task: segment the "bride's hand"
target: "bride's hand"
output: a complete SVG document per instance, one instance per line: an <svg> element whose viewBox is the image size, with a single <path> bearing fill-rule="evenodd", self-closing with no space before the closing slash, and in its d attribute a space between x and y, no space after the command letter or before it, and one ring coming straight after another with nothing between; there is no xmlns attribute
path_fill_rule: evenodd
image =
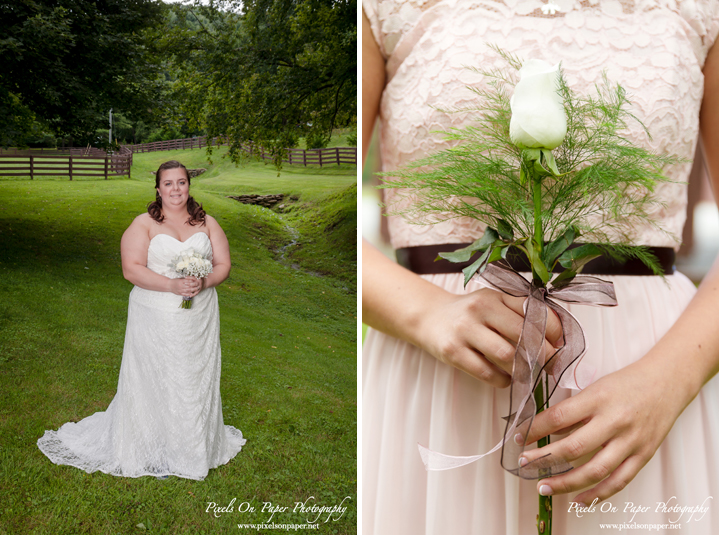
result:
<svg viewBox="0 0 719 535"><path fill-rule="evenodd" d="M170 280L170 291L175 294L185 297L194 297L202 290L203 284L202 279L199 279L191 275L190 277L180 278Z"/></svg>
<svg viewBox="0 0 719 535"><path fill-rule="evenodd" d="M629 483L652 457L689 401L689 397L677 379L677 371L658 366L646 358L600 379L576 395L553 406L536 416L528 437L528 444L551 433L561 434L573 430L570 434L542 448L528 451L522 456L530 462L544 455L551 454L571 462L589 454L593 456L584 464L566 473L539 481L537 485L539 494L548 495L570 493L593 486L575 497L574 501L590 505L595 498L605 500L621 490Z"/></svg>
<svg viewBox="0 0 719 535"><path fill-rule="evenodd" d="M200 279L193 276L189 276L184 279L187 283L189 292L188 297L194 297L199 294L202 290L204 285L204 279Z"/></svg>
<svg viewBox="0 0 719 535"><path fill-rule="evenodd" d="M513 297L498 291L484 288L466 295L450 295L445 302L433 306L423 319L419 326L421 346L436 358L496 387L506 387L510 384L515 348L522 329L524 298ZM555 314L548 309L545 346L547 357L555 352L554 346L561 337L561 326Z"/></svg>

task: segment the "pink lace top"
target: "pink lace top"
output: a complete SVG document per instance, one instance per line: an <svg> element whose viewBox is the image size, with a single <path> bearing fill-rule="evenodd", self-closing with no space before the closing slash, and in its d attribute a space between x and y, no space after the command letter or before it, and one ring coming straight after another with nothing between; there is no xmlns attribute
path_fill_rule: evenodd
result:
<svg viewBox="0 0 719 535"><path fill-rule="evenodd" d="M381 100L381 156L385 172L443 148L441 131L461 125L466 116L436 111L469 104L475 96L465 86L481 84L481 76L463 67L470 66L507 68L503 60L485 45L492 42L522 58L540 58L552 64L561 61L569 84L578 93L589 94L605 69L610 79L625 86L632 102L632 111L648 128L653 140L648 140L637 124L630 125L629 138L649 148L690 160L694 155L699 125L698 116L703 93L703 64L719 30L719 0L553 0L549 4L538 0L363 0L363 6L380 49L387 62L387 84ZM441 243L470 242L482 235L483 224L464 218L433 225L412 225L397 217L390 217L389 227L394 248ZM633 241L638 244L677 247L686 215L686 184L665 183L656 192L664 204L652 215L665 232L652 227L636 228ZM668 169L669 177L685 182L692 164L683 162ZM385 190L389 203L393 190Z"/></svg>

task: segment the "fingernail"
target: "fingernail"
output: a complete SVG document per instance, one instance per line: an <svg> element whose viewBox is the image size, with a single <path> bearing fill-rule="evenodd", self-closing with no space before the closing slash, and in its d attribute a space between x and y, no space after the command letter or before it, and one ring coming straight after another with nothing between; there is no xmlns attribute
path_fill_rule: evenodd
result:
<svg viewBox="0 0 719 535"><path fill-rule="evenodd" d="M522 467L528 464L528 460L524 457L520 457L519 462L519 466Z"/></svg>
<svg viewBox="0 0 719 535"><path fill-rule="evenodd" d="M578 507L581 508L587 508L587 505L585 503L581 502L576 502Z"/></svg>
<svg viewBox="0 0 719 535"><path fill-rule="evenodd" d="M523 444L523 438L521 434L522 433L518 433L514 436L514 440L516 444L521 445Z"/></svg>
<svg viewBox="0 0 719 535"><path fill-rule="evenodd" d="M552 489L547 485L541 485L539 489L539 494L542 496L550 496L552 493Z"/></svg>

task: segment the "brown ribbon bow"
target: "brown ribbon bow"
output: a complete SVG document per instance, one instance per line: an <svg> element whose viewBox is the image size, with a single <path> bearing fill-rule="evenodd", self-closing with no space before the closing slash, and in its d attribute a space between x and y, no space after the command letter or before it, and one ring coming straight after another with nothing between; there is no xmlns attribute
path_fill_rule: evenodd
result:
<svg viewBox="0 0 719 535"><path fill-rule="evenodd" d="M582 357L586 349L584 334L581 326L572 314L555 301L596 306L617 306L613 283L590 276L577 276L564 286L544 288L528 281L518 273L507 266L496 263L488 266L482 274L483 278L495 288L515 297L527 297L522 332L515 351L512 378L510 389L510 414L507 418L501 463L506 470L526 479L535 479L565 472L573 468L567 462L547 455L521 467L518 461L526 446L526 440L537 410L533 392L539 381L548 378L548 396L545 390L545 407L556 388L562 376L568 368ZM562 329L562 344L551 358L543 362L547 315L547 308L553 310L559 318ZM512 433L520 433L523 440L520 444L506 436Z"/></svg>

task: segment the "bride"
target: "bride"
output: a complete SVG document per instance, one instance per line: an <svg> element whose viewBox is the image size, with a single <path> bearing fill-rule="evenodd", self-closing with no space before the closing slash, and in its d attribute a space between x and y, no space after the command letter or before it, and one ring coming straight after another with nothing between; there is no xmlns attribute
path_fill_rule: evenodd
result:
<svg viewBox="0 0 719 535"><path fill-rule="evenodd" d="M89 472L100 471L117 476L132 477L150 475L162 478L170 475L202 481L210 469L226 463L240 451L245 441L240 431L223 423L219 388L221 355L219 336L219 310L215 287L228 277L231 265L228 241L220 226L189 194L190 179L186 168L176 160L160 165L156 175L156 200L148 205L148 213L138 216L123 234L121 245L123 276L135 285L130 294L126 335L117 393L105 412L98 412L77 423L67 422L57 431L47 431L38 441L39 449L55 463L73 466ZM213 272L204 279L192 277L181 278L167 265L174 257L190 248L212 260ZM183 298L192 298L191 309L179 308Z"/></svg>

